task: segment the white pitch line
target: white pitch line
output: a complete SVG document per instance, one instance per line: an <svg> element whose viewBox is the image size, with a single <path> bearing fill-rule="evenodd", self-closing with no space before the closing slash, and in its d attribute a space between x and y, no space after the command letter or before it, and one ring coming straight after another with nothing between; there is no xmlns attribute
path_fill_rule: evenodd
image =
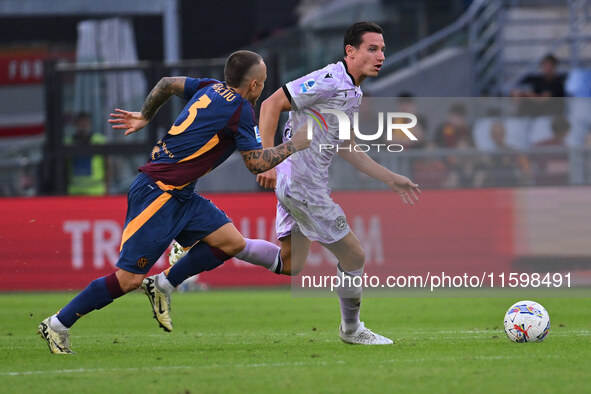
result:
<svg viewBox="0 0 591 394"><path fill-rule="evenodd" d="M454 335L475 334L503 334L503 329L501 327L497 329L481 330L483 329L465 330L437 330L435 331L419 330L408 332L408 334L417 335L450 334ZM204 337L238 337L249 338L255 336L260 336L260 334L254 333L250 334L238 333L199 333L194 335L199 338ZM571 330L559 328L552 328L551 331L552 335L568 336L573 335L577 336L590 335L591 337L591 330ZM300 336L315 336L317 332L307 332L303 333L299 332L287 332L283 333L279 332L273 333L265 333L265 336L281 337ZM385 333L393 336L406 337L407 335L394 331L390 331ZM165 334L149 334L144 336L146 337L162 338ZM452 338L456 337L439 337L441 339ZM561 332L556 332L558 330Z"/></svg>
<svg viewBox="0 0 591 394"><path fill-rule="evenodd" d="M463 330L435 331L431 332L427 331L420 331L412 333L414 334L456 334L460 335L471 334L477 335L482 334L505 334L502 328L495 330ZM549 335L554 336L591 336L591 330L563 330L559 328L557 329L551 329Z"/></svg>
<svg viewBox="0 0 591 394"><path fill-rule="evenodd" d="M190 366L177 366L161 367L155 366L157 367L148 367L126 368L100 368L86 369L82 368L78 369L47 370L35 371L4 372L0 372L0 376L20 376L29 375L52 374L60 374L83 373L105 372L118 371L125 371L129 372L162 370L183 369L190 369Z"/></svg>
<svg viewBox="0 0 591 394"><path fill-rule="evenodd" d="M50 374L64 374L112 372L116 372L161 371L175 370L184 369L188 370L195 369L233 368L269 368L284 367L319 366L341 365L346 363L342 360L336 360L332 362L325 362L321 361L313 362L284 362L280 363L220 364L196 366L198 365L158 367L118 368L105 368L48 370L32 371L0 372L0 376L24 376ZM381 364L388 363L408 363L441 362L464 361L468 359L479 361L506 360L527 359L527 356L505 356L499 355L497 356L450 357L438 358L395 359L385 360L375 360ZM563 356L557 355L548 355L544 358L564 358Z"/></svg>

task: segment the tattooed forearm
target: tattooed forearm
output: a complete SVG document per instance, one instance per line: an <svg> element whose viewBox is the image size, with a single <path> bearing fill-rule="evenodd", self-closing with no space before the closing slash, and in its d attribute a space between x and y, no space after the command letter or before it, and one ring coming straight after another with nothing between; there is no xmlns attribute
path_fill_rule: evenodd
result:
<svg viewBox="0 0 591 394"><path fill-rule="evenodd" d="M163 77L152 90L146 99L142 107L141 113L145 120L151 120L159 109L172 95L183 96L184 86L186 77Z"/></svg>
<svg viewBox="0 0 591 394"><path fill-rule="evenodd" d="M292 141L288 141L278 146L271 148L254 150L241 152L245 163L248 168L252 173L257 174L267 171L283 161L292 154L296 152L297 150Z"/></svg>

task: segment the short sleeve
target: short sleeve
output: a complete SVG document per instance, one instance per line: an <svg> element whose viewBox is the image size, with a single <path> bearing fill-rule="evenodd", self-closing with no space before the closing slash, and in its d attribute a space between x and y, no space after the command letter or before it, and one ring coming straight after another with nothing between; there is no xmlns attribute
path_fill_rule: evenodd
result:
<svg viewBox="0 0 591 394"><path fill-rule="evenodd" d="M336 80L327 70L321 69L286 84L283 89L295 110L300 110L311 106L317 103L323 102L331 98L334 94Z"/></svg>
<svg viewBox="0 0 591 394"><path fill-rule="evenodd" d="M239 151L247 151L251 150L262 149L262 145L257 123L255 119L254 109L250 104L245 102L242 106L241 110L240 119L237 131L236 140L236 146Z"/></svg>
<svg viewBox="0 0 591 394"><path fill-rule="evenodd" d="M193 78L187 77L185 81L184 92L184 96L185 100L189 101L194 96L197 91L206 86L215 83L220 83L217 80L209 78Z"/></svg>

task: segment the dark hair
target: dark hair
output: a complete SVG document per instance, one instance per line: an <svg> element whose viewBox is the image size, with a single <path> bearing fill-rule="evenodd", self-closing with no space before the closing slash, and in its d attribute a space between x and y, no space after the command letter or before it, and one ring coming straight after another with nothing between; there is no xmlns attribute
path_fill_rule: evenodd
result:
<svg viewBox="0 0 591 394"><path fill-rule="evenodd" d="M90 120L91 118L91 114L88 112L84 111L80 111L74 115L74 122L80 121L83 120Z"/></svg>
<svg viewBox="0 0 591 394"><path fill-rule="evenodd" d="M557 57L552 54L546 54L542 59L541 63L550 62L554 65L558 65L558 61Z"/></svg>
<svg viewBox="0 0 591 394"><path fill-rule="evenodd" d="M364 22L358 22L350 26L345 33L344 38L344 54L346 57L346 49L347 45L351 45L355 48L359 48L359 47L362 42L362 38L363 34L370 32L376 33L383 34L383 29L378 25L372 22L362 21Z"/></svg>
<svg viewBox="0 0 591 394"><path fill-rule="evenodd" d="M414 101L414 95L408 91L402 91L402 92L398 94L398 102L401 103L413 103Z"/></svg>
<svg viewBox="0 0 591 394"><path fill-rule="evenodd" d="M246 76L251 68L262 61L262 57L258 54L254 52L246 50L240 50L231 54L226 61L224 69L224 77L227 85L231 87L238 87L243 83Z"/></svg>

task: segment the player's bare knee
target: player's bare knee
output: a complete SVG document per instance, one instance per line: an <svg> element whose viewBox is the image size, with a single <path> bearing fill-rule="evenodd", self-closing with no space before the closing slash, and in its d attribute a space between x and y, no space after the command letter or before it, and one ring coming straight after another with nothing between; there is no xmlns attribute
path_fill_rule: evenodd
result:
<svg viewBox="0 0 591 394"><path fill-rule="evenodd" d="M346 259L343 261L341 261L341 266L347 270L356 270L361 268L364 266L365 258L365 253L363 249L359 248L358 249L354 249L350 251L347 255Z"/></svg>
<svg viewBox="0 0 591 394"><path fill-rule="evenodd" d="M145 276L146 275L134 273L128 271L122 270L118 270L116 273L116 277L120 287L123 292L126 293L134 290L140 287Z"/></svg>
<svg viewBox="0 0 591 394"><path fill-rule="evenodd" d="M358 248L353 250L352 250L350 255L351 263L352 264L361 268L365 262L365 252L362 248Z"/></svg>
<svg viewBox="0 0 591 394"><path fill-rule="evenodd" d="M234 256L243 250L246 246L246 242L244 238L240 237L228 243L222 247L220 249L225 253L230 256Z"/></svg>

